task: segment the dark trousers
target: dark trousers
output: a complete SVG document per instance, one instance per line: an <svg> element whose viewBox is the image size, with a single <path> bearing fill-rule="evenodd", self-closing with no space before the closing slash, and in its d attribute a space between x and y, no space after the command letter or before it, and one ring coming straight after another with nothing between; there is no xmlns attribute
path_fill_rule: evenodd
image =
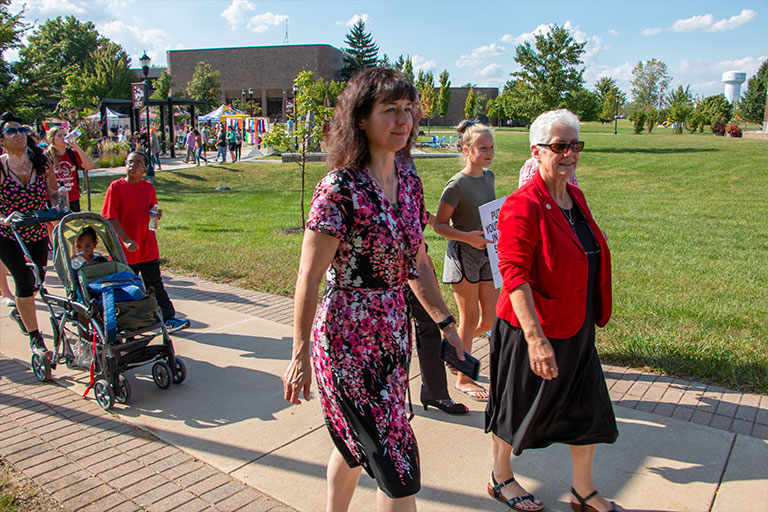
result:
<svg viewBox="0 0 768 512"><path fill-rule="evenodd" d="M155 297L162 312L163 320L166 321L175 315L175 309L163 285L159 264L159 260L153 260L151 261L130 265L131 268L136 274L141 276L145 285L148 290L153 289Z"/></svg>
<svg viewBox="0 0 768 512"><path fill-rule="evenodd" d="M422 381L420 396L421 400L440 400L450 398L447 387L447 382L445 366L440 357L441 334L438 326L431 318L410 289L408 291L411 310L416 330L416 342L421 373Z"/></svg>
<svg viewBox="0 0 768 512"><path fill-rule="evenodd" d="M23 298L32 297L36 290L34 272L27 266L25 256L17 240L0 236L0 259L13 277L15 285L15 296ZM33 242L29 242L25 244L30 253L33 261L37 266L42 280L44 280L48 251L48 240L47 235L44 239Z"/></svg>

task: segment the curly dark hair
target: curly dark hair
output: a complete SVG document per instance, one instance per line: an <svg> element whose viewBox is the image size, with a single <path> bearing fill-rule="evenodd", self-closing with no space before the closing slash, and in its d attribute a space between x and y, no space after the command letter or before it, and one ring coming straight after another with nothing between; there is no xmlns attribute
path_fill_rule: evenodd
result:
<svg viewBox="0 0 768 512"><path fill-rule="evenodd" d="M30 160L34 169L39 173L45 172L49 165L49 161L42 149L38 147L33 138L28 134L26 138L27 152ZM8 122L15 122L23 126L25 124L23 119L11 112L7 111L0 115L0 135Z"/></svg>
<svg viewBox="0 0 768 512"><path fill-rule="evenodd" d="M355 74L349 81L345 89L337 99L333 121L332 129L329 135L327 163L331 169L345 168L353 172L361 170L369 163L371 156L366 133L359 127L360 121L369 116L376 101L387 102L403 99L415 101L418 93L413 84L401 73L391 68L383 67L372 67ZM411 138L402 150L406 157L410 157Z"/></svg>

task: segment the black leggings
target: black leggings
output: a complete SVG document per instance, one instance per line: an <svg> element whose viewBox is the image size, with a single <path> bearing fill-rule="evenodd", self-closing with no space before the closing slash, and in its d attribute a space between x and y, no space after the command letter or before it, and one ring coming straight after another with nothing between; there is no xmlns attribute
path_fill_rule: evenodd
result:
<svg viewBox="0 0 768 512"><path fill-rule="evenodd" d="M27 266L23 251L19 245L17 240L0 236L0 259L11 274L14 280L16 289L15 296L23 298L28 297L32 297L36 291L34 274L31 268ZM33 262L37 265L42 280L44 280L48 253L48 240L47 236L41 240L33 242L27 242L26 245L32 257Z"/></svg>

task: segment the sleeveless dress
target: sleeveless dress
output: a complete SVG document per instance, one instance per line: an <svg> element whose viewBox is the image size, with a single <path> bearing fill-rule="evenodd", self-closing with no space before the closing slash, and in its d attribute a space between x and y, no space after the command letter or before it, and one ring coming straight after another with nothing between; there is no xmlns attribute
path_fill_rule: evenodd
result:
<svg viewBox="0 0 768 512"><path fill-rule="evenodd" d="M416 277L415 256L423 241L421 226L426 219L421 181L413 169L397 164L398 182L398 204L392 206L365 169L354 174L345 170L332 170L316 187L306 228L339 238L340 244L326 275L327 287L321 303L313 332L313 359L325 421L334 443L350 467L362 466L388 496L398 498L415 494L421 488L418 449L405 407L412 342L406 291L408 280Z"/></svg>
<svg viewBox="0 0 768 512"><path fill-rule="evenodd" d="M47 208L45 174L32 170L33 176L25 186L14 178L6 162L0 164L0 170L3 174L3 180L0 186L0 216L4 217L16 211L23 213L28 213ZM28 243L42 240L48 237L45 225L41 223L36 225L19 227L18 231L23 241ZM0 226L0 236L16 241L10 226Z"/></svg>

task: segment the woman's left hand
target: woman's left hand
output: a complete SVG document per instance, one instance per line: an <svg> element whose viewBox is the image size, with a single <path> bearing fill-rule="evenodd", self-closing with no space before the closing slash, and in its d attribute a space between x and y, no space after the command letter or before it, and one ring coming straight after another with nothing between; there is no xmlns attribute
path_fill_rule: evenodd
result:
<svg viewBox="0 0 768 512"><path fill-rule="evenodd" d="M529 363L532 372L543 379L548 380L558 377L559 371L553 348L548 339L542 337L542 339L528 342Z"/></svg>

